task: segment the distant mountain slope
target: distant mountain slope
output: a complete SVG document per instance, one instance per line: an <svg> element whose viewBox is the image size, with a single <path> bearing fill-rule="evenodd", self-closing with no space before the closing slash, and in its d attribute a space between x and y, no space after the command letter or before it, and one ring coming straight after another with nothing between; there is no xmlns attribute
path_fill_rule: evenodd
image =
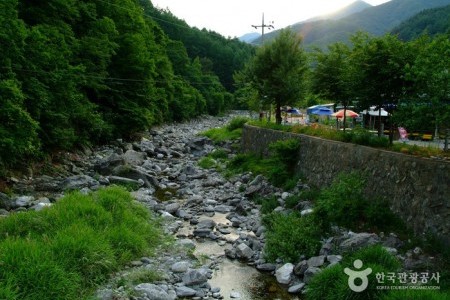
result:
<svg viewBox="0 0 450 300"><path fill-rule="evenodd" d="M289 27L295 32L298 32L304 39L304 44L306 47L314 45L323 48L330 44L338 41L347 42L351 35L359 31L365 31L371 34L379 36L391 30L402 22L422 11L427 9L446 6L450 4L450 0L393 0L378 6L368 8L339 20L321 20L312 22L296 24ZM265 41L269 41L277 36L280 31L275 31L265 35Z"/></svg>
<svg viewBox="0 0 450 300"><path fill-rule="evenodd" d="M252 33L248 33L238 38L240 41L248 43L252 43L255 39L258 39L261 35L261 34L254 32Z"/></svg>
<svg viewBox="0 0 450 300"><path fill-rule="evenodd" d="M338 20L354 14L362 11L368 8L372 7L373 6L361 0L358 0L343 8L335 12L328 14L320 16L315 17L299 23L304 23L317 21L322 20Z"/></svg>
<svg viewBox="0 0 450 300"><path fill-rule="evenodd" d="M441 8L429 9L424 11L407 20L392 30L392 33L398 35L400 39L407 41L407 40L411 40L419 36L424 33L426 33L432 36L437 34L444 33L450 33L450 5Z"/></svg>

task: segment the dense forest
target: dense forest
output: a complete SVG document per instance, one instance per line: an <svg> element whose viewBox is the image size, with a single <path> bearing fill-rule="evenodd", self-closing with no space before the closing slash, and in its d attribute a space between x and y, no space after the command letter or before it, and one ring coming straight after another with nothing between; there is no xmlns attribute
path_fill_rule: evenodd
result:
<svg viewBox="0 0 450 300"><path fill-rule="evenodd" d="M404 22L397 27L392 30L392 33L398 35L401 39L406 41L414 39L418 37L423 34L427 34L431 36L442 33L450 33L450 5L439 8L425 10L422 12Z"/></svg>
<svg viewBox="0 0 450 300"><path fill-rule="evenodd" d="M298 54L298 65L289 60L295 55L284 55L283 48L295 53L292 45L304 46L304 42L279 42L280 47L268 59L261 59L260 83L254 76L243 76L260 53L270 54L272 50L262 47L258 49L234 39L225 38L214 32L192 28L166 10L156 9L149 0L53 0L43 1L21 0L2 0L0 4L0 135L0 171L46 157L54 151L65 150L106 142L116 138L133 138L140 132L160 123L185 120L204 114L218 115L230 108L261 108L262 94L267 103L289 101L288 105L309 104L317 99L350 105L357 103L363 109L371 105L394 103L397 107L397 122L411 128L422 128L424 123L434 127L449 128L450 115L449 94L449 34L418 38L410 42L404 42L392 35L375 38L361 32L351 37L351 45L338 43L329 45L327 49ZM277 64L282 71L278 84L264 80L264 76L270 76ZM294 73L287 75L288 66L298 66L299 76ZM251 86L251 81L259 85L260 91ZM282 91L282 86L286 86L287 94Z"/></svg>
<svg viewBox="0 0 450 300"><path fill-rule="evenodd" d="M235 70L240 68L252 54L253 48L236 40L226 39L214 33L192 29L169 13L156 10L149 0L79 0L53 0L43 1L21 0L2 0L0 4L0 82L0 169L54 150L72 149L82 145L89 145L120 137L127 138L140 131L162 122L179 121L194 117L204 113L219 114L233 104L231 77ZM176 36L177 32L190 41L188 42ZM171 26L160 27L163 21Z"/></svg>

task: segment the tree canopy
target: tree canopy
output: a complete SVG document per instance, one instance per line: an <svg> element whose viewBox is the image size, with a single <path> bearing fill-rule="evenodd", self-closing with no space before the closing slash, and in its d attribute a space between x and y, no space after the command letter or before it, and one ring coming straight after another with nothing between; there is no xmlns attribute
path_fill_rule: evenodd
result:
<svg viewBox="0 0 450 300"><path fill-rule="evenodd" d="M54 0L42 1L20 0L5 0L0 2L0 114L2 118L0 125L0 168L20 161L26 156L103 142L115 137L127 138L158 123L185 120L204 113L219 114L233 104L233 100L230 77L250 56L253 50L239 41L227 39L210 32L199 31L184 24L182 29L191 39L179 41L169 36L179 26L175 17L163 29L155 20L166 15L154 8L150 1L120 0L105 1L99 0ZM207 51L193 51L202 42L195 42L197 38L202 41Z"/></svg>
<svg viewBox="0 0 450 300"><path fill-rule="evenodd" d="M305 77L307 69L307 57L300 45L302 41L289 30L284 30L280 34L273 42L265 45L259 49L253 59L248 63L241 76L239 77L241 81L248 81L252 87L257 91L262 102L274 104L276 108L276 122L281 125L281 106L291 104L297 102L306 91L305 84Z"/></svg>

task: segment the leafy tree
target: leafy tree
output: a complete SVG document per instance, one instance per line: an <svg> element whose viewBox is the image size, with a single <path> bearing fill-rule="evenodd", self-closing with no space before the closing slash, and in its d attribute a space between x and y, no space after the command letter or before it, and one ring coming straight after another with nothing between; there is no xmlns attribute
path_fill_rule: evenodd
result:
<svg viewBox="0 0 450 300"><path fill-rule="evenodd" d="M424 42L421 47L415 47L420 50L414 62L408 69L408 76L414 83L414 95L413 99L418 113L423 113L425 109L430 112L436 128L436 135L439 128L443 128L446 132L446 140L445 147L448 151L448 131L450 127L450 44L449 35L440 35L430 41L428 38L421 39L420 43Z"/></svg>
<svg viewBox="0 0 450 300"><path fill-rule="evenodd" d="M348 46L342 43L336 43L329 46L327 52L317 49L315 53L316 65L313 72L312 79L312 88L313 92L325 98L341 103L346 111L351 100L352 82L350 74L351 65L350 62L350 56L351 52ZM343 122L345 131L346 116L344 113Z"/></svg>
<svg viewBox="0 0 450 300"><path fill-rule="evenodd" d="M301 41L290 30L283 30L277 38L272 43L265 45L257 51L256 55L249 63L244 71L244 78L250 82L253 88L258 91L264 102L276 105L276 120L277 124L281 124L282 119L281 114L281 106L292 104L298 101L305 92L304 86L306 69L306 56L300 47Z"/></svg>
<svg viewBox="0 0 450 300"><path fill-rule="evenodd" d="M19 162L24 157L35 155L39 151L40 145L37 133L38 124L30 116L23 107L23 95L20 90L18 83L14 80L0 80L0 119L2 120L0 123L0 167L10 166Z"/></svg>
<svg viewBox="0 0 450 300"><path fill-rule="evenodd" d="M386 35L382 37L370 38L368 35L360 33L352 37L353 49L350 63L352 67L352 77L354 97L358 98L360 108L367 108L374 105L380 108L384 105L397 104L398 100L404 98L411 84L405 77L405 67L412 61L414 56L411 48L394 36L390 35ZM381 125L378 133L381 137Z"/></svg>

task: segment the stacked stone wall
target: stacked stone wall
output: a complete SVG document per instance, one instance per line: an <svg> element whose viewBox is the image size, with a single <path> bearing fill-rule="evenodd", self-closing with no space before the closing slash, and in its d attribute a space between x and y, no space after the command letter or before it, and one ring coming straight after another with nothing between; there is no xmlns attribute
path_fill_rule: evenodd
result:
<svg viewBox="0 0 450 300"><path fill-rule="evenodd" d="M411 229L419 236L430 232L435 234L450 245L450 163L446 161L416 157L409 155L372 148L364 146L334 141L298 134L294 134L246 125L243 131L242 142L242 147L245 152L253 152L268 155L269 144L275 141L293 138L300 140L301 144L298 163L296 169L299 174L305 177L310 185L318 187L327 187L340 172L360 171L368 174L369 180L365 192L369 195L388 200L393 211L402 218Z"/></svg>

